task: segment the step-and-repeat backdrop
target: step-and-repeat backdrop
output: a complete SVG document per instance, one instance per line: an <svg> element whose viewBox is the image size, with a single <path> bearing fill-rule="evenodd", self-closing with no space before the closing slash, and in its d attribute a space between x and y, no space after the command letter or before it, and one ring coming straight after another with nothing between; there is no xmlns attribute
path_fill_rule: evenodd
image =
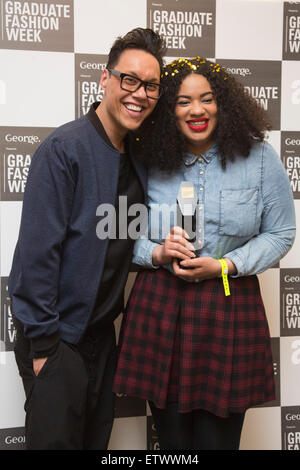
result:
<svg viewBox="0 0 300 470"><path fill-rule="evenodd" d="M165 36L168 48L166 62L176 57L191 57L198 55L217 61L244 84L245 88L272 116L274 129L267 138L280 155L289 176L294 195L297 217L300 222L300 2L276 0L109 0L42 0L30 1L0 0L0 144L1 276L0 357L0 449L24 449L24 393L15 363L13 351L15 332L8 301L7 282L18 233L23 195L31 159L35 150L46 136L56 127L86 113L92 103L103 96L99 81L110 48L115 38L136 27L150 27ZM271 331L277 389L276 400L247 411L240 449L300 450L300 237L299 232L294 246L280 264L259 276ZM116 418L110 442L110 449L158 449L157 436L146 402L121 395L117 399ZM130 274L127 295L134 280L134 274Z"/></svg>

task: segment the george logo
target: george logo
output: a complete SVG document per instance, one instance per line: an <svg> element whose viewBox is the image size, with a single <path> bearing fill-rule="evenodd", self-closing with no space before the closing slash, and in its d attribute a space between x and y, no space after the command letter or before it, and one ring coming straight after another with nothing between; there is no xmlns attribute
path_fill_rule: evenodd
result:
<svg viewBox="0 0 300 470"><path fill-rule="evenodd" d="M245 67L232 67L228 66L227 68L226 66L226 72L227 72L233 75L238 75L242 77L244 77L248 75L252 75L252 73L250 69Z"/></svg>
<svg viewBox="0 0 300 470"><path fill-rule="evenodd" d="M24 450L25 448L25 433L24 428L20 427L21 428L14 428L0 429L0 450Z"/></svg>
<svg viewBox="0 0 300 470"><path fill-rule="evenodd" d="M283 29L283 60L299 60L300 46L300 2L284 2Z"/></svg>
<svg viewBox="0 0 300 470"><path fill-rule="evenodd" d="M31 162L34 153L40 144L54 129L46 128L28 128L18 127L14 128L8 127L0 127L0 155L1 193L1 200L8 201L22 201Z"/></svg>
<svg viewBox="0 0 300 470"><path fill-rule="evenodd" d="M300 138L294 138L296 139L290 138L289 137L284 140L286 141L284 141L287 146L291 146L292 144L292 146L299 145L300 147Z"/></svg>
<svg viewBox="0 0 300 470"><path fill-rule="evenodd" d="M285 415L285 420L288 421L300 421L300 413L296 414L288 413Z"/></svg>
<svg viewBox="0 0 300 470"><path fill-rule="evenodd" d="M104 91L101 87L100 82L101 75L106 66L107 56L103 55L83 54L75 54L75 117L78 118L84 115L89 111L90 107L94 102L102 100Z"/></svg>
<svg viewBox="0 0 300 470"><path fill-rule="evenodd" d="M55 2L47 0L39 1L30 1L0 0L1 17L0 28L0 48L9 49L55 51L72 52L74 47L73 0L66 0L63 2Z"/></svg>
<svg viewBox="0 0 300 470"><path fill-rule="evenodd" d="M167 50L167 56L173 57L177 57L181 56L186 57L198 56L200 54L204 57L215 57L215 30L216 4L215 0L203 0L200 2L197 0L189 0L189 2L182 0L164 0L158 1L147 0L147 25L165 39Z"/></svg>
<svg viewBox="0 0 300 470"><path fill-rule="evenodd" d="M233 60L217 59L217 62L224 67L227 72L235 76L235 78L243 84L246 92L250 94L265 111L267 111L272 121L273 129L276 130L280 129L281 95L281 63L278 61L259 61L245 60L247 61Z"/></svg>
<svg viewBox="0 0 300 470"><path fill-rule="evenodd" d="M281 302L280 306L281 314L281 336L296 336L300 334L300 269L280 269L280 284Z"/></svg>
<svg viewBox="0 0 300 470"><path fill-rule="evenodd" d="M5 141L11 143L27 143L31 144L40 143L40 140L38 136L34 135L29 136L27 135L24 136L20 135L14 135L10 133L9 133L5 135Z"/></svg>

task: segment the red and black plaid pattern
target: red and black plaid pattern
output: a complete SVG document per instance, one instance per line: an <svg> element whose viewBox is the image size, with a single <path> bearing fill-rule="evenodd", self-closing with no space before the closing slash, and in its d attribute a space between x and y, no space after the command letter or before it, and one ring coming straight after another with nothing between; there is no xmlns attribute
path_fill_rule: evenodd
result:
<svg viewBox="0 0 300 470"><path fill-rule="evenodd" d="M229 413L242 412L252 406L275 399L275 391L269 329L261 296L257 276L230 279L231 296L225 297L221 278L208 280L195 284L179 279L163 268L155 271L146 270L139 273L128 302L122 326L119 345L120 351L119 360L114 385L114 392L121 393L153 401L157 407L164 409L166 402L179 402L179 412L187 412L197 409L204 409L222 417L227 417Z"/></svg>

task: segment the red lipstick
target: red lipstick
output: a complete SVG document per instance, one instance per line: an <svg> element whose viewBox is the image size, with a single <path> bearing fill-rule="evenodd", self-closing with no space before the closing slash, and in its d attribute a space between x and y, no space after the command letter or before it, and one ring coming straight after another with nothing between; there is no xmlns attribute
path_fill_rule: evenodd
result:
<svg viewBox="0 0 300 470"><path fill-rule="evenodd" d="M187 124L190 129L196 132L201 132L205 130L207 128L208 124L208 119L203 119L199 118L197 119L192 119L188 121L186 121Z"/></svg>

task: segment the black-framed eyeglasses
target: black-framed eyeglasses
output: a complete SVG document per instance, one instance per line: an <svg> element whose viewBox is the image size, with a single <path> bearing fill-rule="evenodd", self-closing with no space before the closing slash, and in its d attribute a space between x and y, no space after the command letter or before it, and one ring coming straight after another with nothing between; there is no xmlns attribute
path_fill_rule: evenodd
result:
<svg viewBox="0 0 300 470"><path fill-rule="evenodd" d="M144 81L136 77L126 73L122 73L114 69L107 69L111 74L120 78L120 86L122 90L130 92L134 92L138 90L142 86L144 87L146 95L149 98L157 100L160 98L163 92L163 87L161 84L150 82Z"/></svg>

